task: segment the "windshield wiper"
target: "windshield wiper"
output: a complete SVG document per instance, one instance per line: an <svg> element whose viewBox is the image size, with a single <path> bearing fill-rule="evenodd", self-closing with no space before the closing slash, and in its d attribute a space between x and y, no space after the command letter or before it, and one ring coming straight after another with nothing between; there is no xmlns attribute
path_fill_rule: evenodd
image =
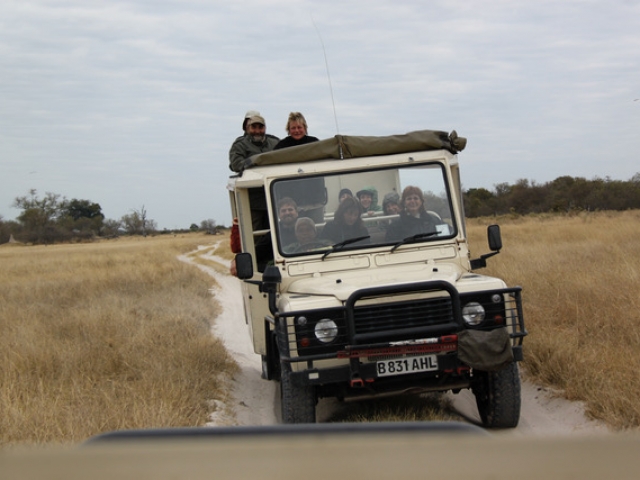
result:
<svg viewBox="0 0 640 480"><path fill-rule="evenodd" d="M342 250L345 246L363 240L368 239L371 237L368 235L359 237L351 238L338 243L331 246L331 249L322 256L321 260L323 260L330 254L337 251Z"/></svg>
<svg viewBox="0 0 640 480"><path fill-rule="evenodd" d="M429 237L436 235L440 232L436 231L432 231L430 232L426 232L417 234L406 238L399 242L394 245L390 251L390 253L394 252L397 248L403 245L408 244L414 243L418 242L423 239Z"/></svg>

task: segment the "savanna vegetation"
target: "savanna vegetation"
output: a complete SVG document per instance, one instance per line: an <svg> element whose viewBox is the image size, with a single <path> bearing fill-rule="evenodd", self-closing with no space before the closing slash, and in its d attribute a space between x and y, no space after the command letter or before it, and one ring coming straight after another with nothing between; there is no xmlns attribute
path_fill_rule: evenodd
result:
<svg viewBox="0 0 640 480"><path fill-rule="evenodd" d="M534 213L556 212L565 213L580 211L622 211L630 209L640 209L640 172L627 181L597 178L590 180L580 177L563 176L542 184L525 179L520 179L514 184L502 183L495 185L492 191L482 188L470 188L464 192L465 204L465 213L467 217L474 217L515 213L520 215Z"/></svg>
<svg viewBox="0 0 640 480"><path fill-rule="evenodd" d="M178 254L195 250L198 245L210 243L212 238L201 234L124 238L88 244L38 246L0 245L0 436L0 445L75 443L102 432L120 429L203 425L214 411L227 400L227 381L237 367L220 342L211 335L210 326L217 313L217 306L209 291L214 282L211 277L177 259Z"/></svg>
<svg viewBox="0 0 640 480"><path fill-rule="evenodd" d="M523 286L524 314L529 335L525 340L525 360L523 365L526 376L536 383L561 389L568 399L584 401L589 415L619 429L640 427L640 297L640 211L582 213L570 215L532 215L524 217L515 215L470 220L468 230L474 253L482 253L485 243L485 225L498 222L502 228L504 248L501 254L490 259L484 273L501 277L510 284Z"/></svg>
<svg viewBox="0 0 640 480"><path fill-rule="evenodd" d="M94 434L115 429L201 425L226 397L228 385L225 380L236 368L220 343L209 334L209 322L216 316L216 307L208 291L214 281L196 268L178 261L175 256L211 242L212 237L193 234L110 240L91 244L0 247L0 372L0 445L79 442ZM511 285L523 285L524 312L529 335L525 340L523 374L533 382L558 389L571 400L585 401L588 414L618 429L637 429L640 425L640 296L640 256L636 255L640 242L640 210L632 211L485 217L469 220L468 230L474 257L486 252L486 225L498 222L502 227L504 247L500 255L491 258L482 273L502 277ZM440 419L452 415L441 396L360 402L335 421L397 421ZM229 258L227 241L216 253Z"/></svg>
<svg viewBox="0 0 640 480"><path fill-rule="evenodd" d="M18 242L33 244L47 244L91 241L99 237L108 238L125 235L152 235L158 233L182 233L190 231L199 231L209 233L217 233L219 228L213 219L203 220L199 225L193 224L188 228L176 231L158 230L156 221L150 218L145 207L134 208L117 220L105 218L99 203L84 199L69 199L59 194L48 192L42 196L33 188L29 194L15 198L12 206L22 211L15 220L5 221L0 214L0 245L12 239Z"/></svg>

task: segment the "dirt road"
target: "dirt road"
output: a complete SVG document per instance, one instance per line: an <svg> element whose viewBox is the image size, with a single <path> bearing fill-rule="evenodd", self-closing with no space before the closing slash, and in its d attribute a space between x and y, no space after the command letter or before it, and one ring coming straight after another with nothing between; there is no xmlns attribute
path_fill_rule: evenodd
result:
<svg viewBox="0 0 640 480"><path fill-rule="evenodd" d="M223 309L212 329L214 334L223 341L228 350L240 366L240 372L233 381L232 402L212 415L210 425L270 425L279 423L279 400L278 383L261 380L261 358L253 352L251 342L245 321L240 290L240 280L209 267L194 263L190 257L181 255L180 259L196 266L211 275L220 287L211 291ZM550 391L524 381L522 385L522 406L520 422L517 428L503 431L505 435L579 435L609 432L605 425L586 419L582 404L565 400ZM467 389L456 395L449 394L453 405L463 418L473 423L480 423L473 394ZM335 400L322 400L318 406L318 420L322 421L330 416L339 406ZM212 249L203 249L201 255L224 266L224 271L228 271L228 261L216 256Z"/></svg>

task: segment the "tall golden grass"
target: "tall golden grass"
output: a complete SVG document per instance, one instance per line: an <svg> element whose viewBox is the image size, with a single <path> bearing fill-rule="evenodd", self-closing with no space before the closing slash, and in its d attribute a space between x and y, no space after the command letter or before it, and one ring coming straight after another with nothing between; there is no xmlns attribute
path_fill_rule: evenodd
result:
<svg viewBox="0 0 640 480"><path fill-rule="evenodd" d="M485 226L493 222L501 223L504 247L501 254L490 259L488 267L483 273L502 277L510 284L523 286L524 314L529 335L524 342L524 371L533 382L561 389L568 399L584 401L589 415L619 429L636 428L640 425L640 245L640 211L585 213L569 216L547 215L493 219L478 219L470 221L468 231L475 255L486 252Z"/></svg>
<svg viewBox="0 0 640 480"><path fill-rule="evenodd" d="M0 445L78 442L100 432L118 429L202 425L214 408L211 400L228 400L226 378L238 368L208 331L217 307L207 292L214 280L197 269L178 261L175 256L212 242L211 236L184 235L176 237L123 239L95 244L40 247L0 246ZM510 285L523 285L524 312L529 335L525 340L524 374L533 382L559 389L570 399L585 401L589 415L620 429L640 427L640 297L640 257L636 253L640 244L640 211L587 213L571 216L549 215L472 219L467 226L474 257L486 252L486 225L501 223L504 245L501 254L491 258L482 273L502 277ZM436 398L425 402L408 401L399 403L373 402L348 412L346 421L419 420L447 417L447 405ZM229 258L227 238L216 254Z"/></svg>
<svg viewBox="0 0 640 480"><path fill-rule="evenodd" d="M6 245L0 248L0 445L74 443L99 433L119 429L203 425L215 408L213 400L227 400L227 378L237 368L220 343L210 334L210 325L217 313L217 306L208 291L214 281L209 276L177 259L177 255L195 249L198 244L211 243L212 237L191 234L187 235L112 240L93 244L22 247Z"/></svg>

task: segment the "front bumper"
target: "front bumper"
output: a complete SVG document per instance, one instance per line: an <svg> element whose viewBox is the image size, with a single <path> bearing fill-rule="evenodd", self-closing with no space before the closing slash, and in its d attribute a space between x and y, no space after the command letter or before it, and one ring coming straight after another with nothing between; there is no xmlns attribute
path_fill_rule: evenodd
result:
<svg viewBox="0 0 640 480"><path fill-rule="evenodd" d="M339 325L338 337L329 345L314 345L310 339L314 320L327 315L325 311L289 312L280 313L274 318L281 361L292 363L292 379L296 384L327 387L340 384L349 389L362 389L379 391L418 387L429 390L443 390L469 387L472 368L459 359L458 334L471 327L477 333L474 347L481 350L483 335L498 329L504 330L509 349L513 353L512 360L522 360L522 340L526 334L522 312L521 288L517 287L460 295L449 282L434 281L401 286L368 288L353 293L342 309L333 309L330 313ZM387 358L410 358L419 355L435 355L438 370L380 377L377 370L378 361ZM491 318L477 326L468 327L462 319L461 304L469 301L484 302ZM302 327L296 322L302 316L309 325ZM383 298L386 303L369 301ZM401 300L412 294L412 300Z"/></svg>

